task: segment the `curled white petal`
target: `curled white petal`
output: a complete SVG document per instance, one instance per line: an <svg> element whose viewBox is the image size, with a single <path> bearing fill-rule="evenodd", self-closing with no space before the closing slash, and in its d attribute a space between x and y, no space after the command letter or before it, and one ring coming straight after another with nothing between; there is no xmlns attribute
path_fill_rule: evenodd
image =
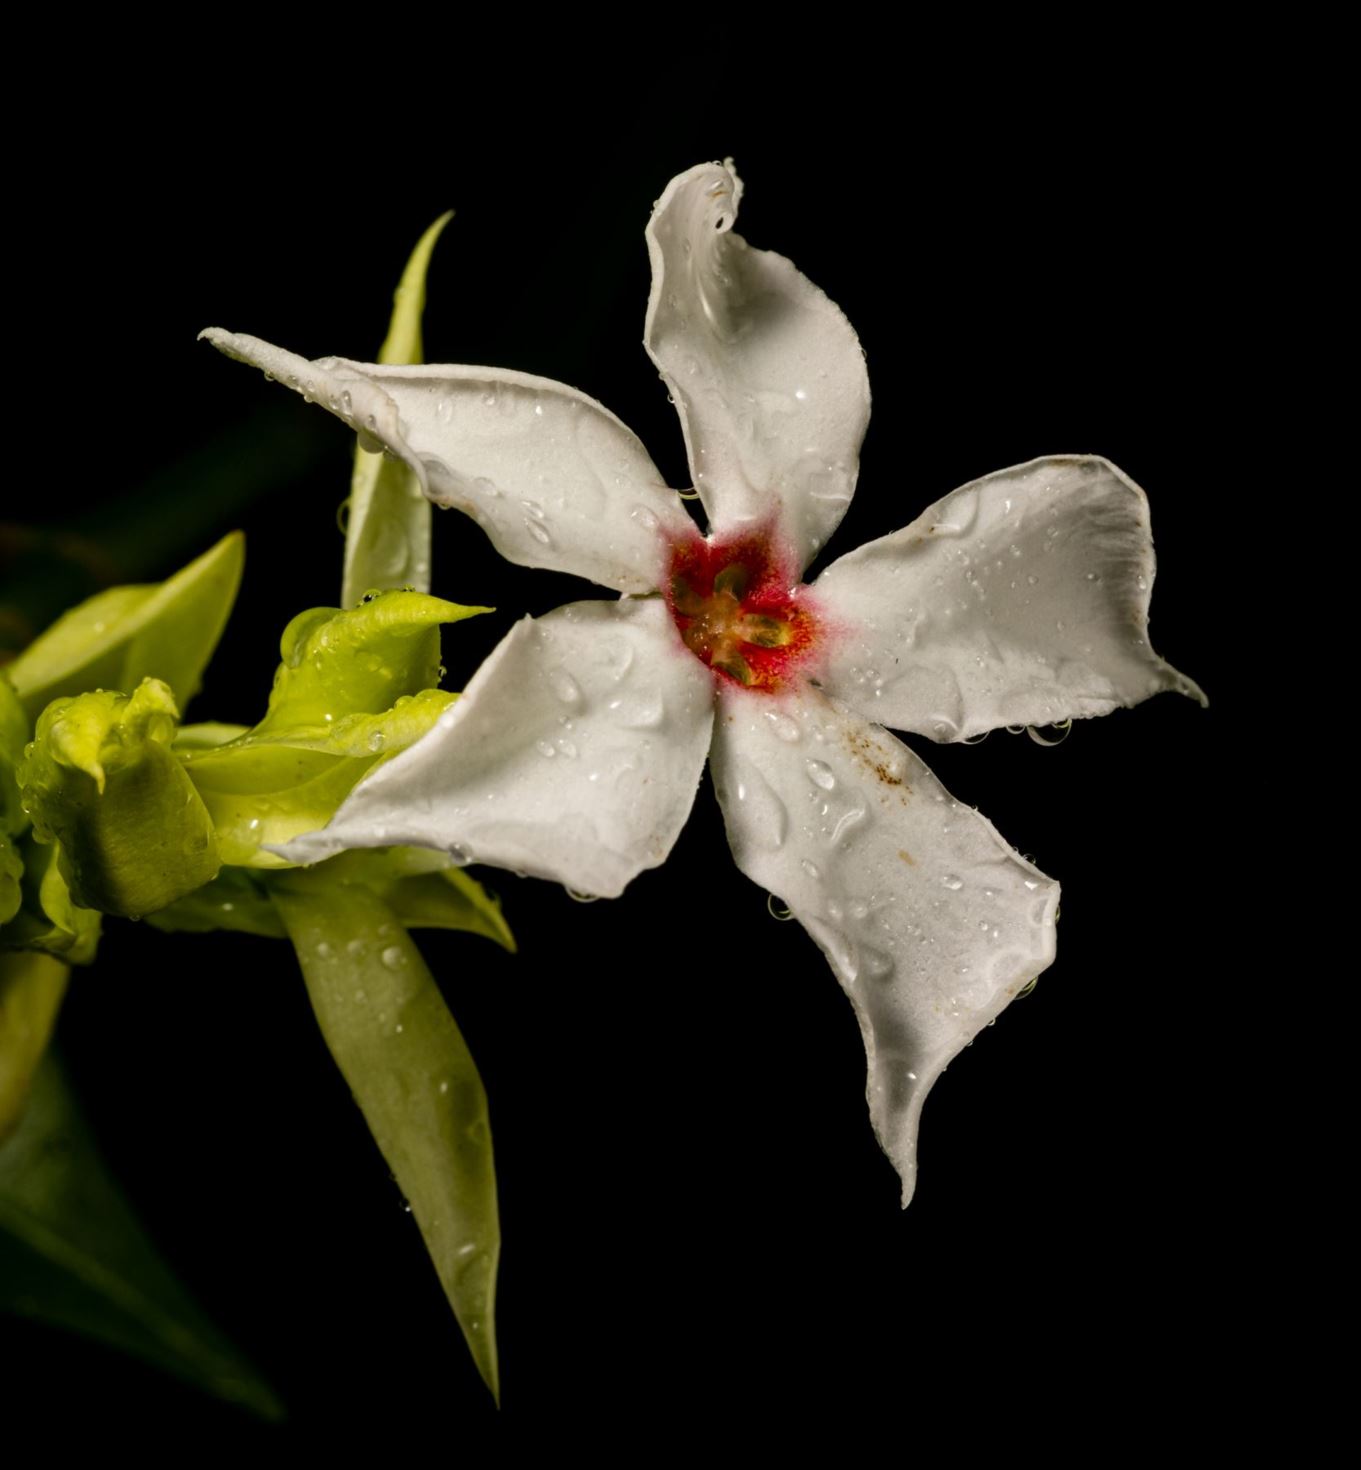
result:
<svg viewBox="0 0 1361 1470"><path fill-rule="evenodd" d="M1054 959L1058 886L1010 848L986 819L952 799L921 761L893 736L813 691L778 701L737 693L723 698L715 725L712 769L734 856L743 872L785 902L821 947L856 1010L868 1057L868 1102L876 1135L902 1177L904 1206L915 1189L918 1120L925 1095L950 1060Z"/></svg>
<svg viewBox="0 0 1361 1470"><path fill-rule="evenodd" d="M1205 700L1198 687L1151 651L1147 612L1154 575L1154 556L1145 494L1115 466L1096 456L1062 456L1040 459L986 476L946 496L903 530L865 545L830 565L816 583L819 600L834 626L822 681L824 688L882 724L950 742L1007 725L1040 725L1107 713L1168 689Z"/></svg>
<svg viewBox="0 0 1361 1470"><path fill-rule="evenodd" d="M804 566L834 531L852 497L869 409L868 377L857 337L840 309L781 255L753 249L732 232L742 185L729 166L709 163L674 178L655 207L647 232L653 275L644 344L667 382L683 422L692 474L714 531L724 533L764 519L778 506L785 534L797 545Z"/></svg>
<svg viewBox="0 0 1361 1470"><path fill-rule="evenodd" d="M297 839L279 852L294 861L311 862L348 848L407 844L446 850L462 861L485 863L556 881L592 896L616 897L639 872L663 863L690 811L707 753L713 720L711 675L680 646L666 608L659 600L579 603L516 624L429 735L360 782L324 831Z"/></svg>
<svg viewBox="0 0 1361 1470"><path fill-rule="evenodd" d="M650 592L661 574L665 532L684 533L693 525L634 434L597 401L552 380L495 368L456 366L384 366L331 358L310 362L252 337L211 329L202 334L227 355L252 363L342 418L366 440L383 446L411 466L431 501L463 510L481 525L501 555L518 564L569 572L623 592Z"/></svg>

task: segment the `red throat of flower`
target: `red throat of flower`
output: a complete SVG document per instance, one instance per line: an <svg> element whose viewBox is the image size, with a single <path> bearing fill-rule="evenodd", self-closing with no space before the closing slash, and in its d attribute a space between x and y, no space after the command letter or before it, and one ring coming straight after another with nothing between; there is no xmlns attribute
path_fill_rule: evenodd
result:
<svg viewBox="0 0 1361 1470"><path fill-rule="evenodd" d="M774 693L784 688L794 671L809 664L821 637L820 620L808 588L799 584L793 553L780 546L770 526L709 542L697 536L673 542L664 591L684 644L722 679L747 689Z"/></svg>

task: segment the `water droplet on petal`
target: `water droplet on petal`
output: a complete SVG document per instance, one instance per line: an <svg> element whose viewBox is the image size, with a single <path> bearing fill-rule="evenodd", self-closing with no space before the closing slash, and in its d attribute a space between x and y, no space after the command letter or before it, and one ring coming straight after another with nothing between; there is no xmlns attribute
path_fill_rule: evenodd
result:
<svg viewBox="0 0 1361 1470"><path fill-rule="evenodd" d="M575 678L563 668L551 670L547 677L553 693L563 703L569 705L579 705L583 698L581 689Z"/></svg>
<svg viewBox="0 0 1361 1470"><path fill-rule="evenodd" d="M381 960L384 966L391 970L399 969L406 962L402 950L397 946L393 945L385 948L381 954Z"/></svg>
<svg viewBox="0 0 1361 1470"><path fill-rule="evenodd" d="M952 891L958 891L964 886L962 880L957 875L951 874L947 874L941 879L943 886Z"/></svg>
<svg viewBox="0 0 1361 1470"><path fill-rule="evenodd" d="M820 788L827 791L834 789L836 785L836 778L830 767L826 763L816 760L809 760L806 766L807 773L811 781Z"/></svg>
<svg viewBox="0 0 1361 1470"><path fill-rule="evenodd" d="M797 743L801 737L800 727L796 721L788 716L778 711L766 711L766 717L777 737L787 743Z"/></svg>

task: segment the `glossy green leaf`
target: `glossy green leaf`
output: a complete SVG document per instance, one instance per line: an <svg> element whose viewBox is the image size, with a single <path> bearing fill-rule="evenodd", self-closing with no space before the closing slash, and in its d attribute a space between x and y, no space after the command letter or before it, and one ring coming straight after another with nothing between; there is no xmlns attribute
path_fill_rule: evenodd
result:
<svg viewBox="0 0 1361 1470"><path fill-rule="evenodd" d="M413 847L396 847L388 849L360 849L338 855L312 869L316 877L343 884L361 883L370 888L391 910L405 928L437 928L470 932L486 936L512 953L517 946L501 911L501 905L445 853Z"/></svg>
<svg viewBox="0 0 1361 1470"><path fill-rule="evenodd" d="M213 749L249 733L250 726L213 722L182 725L173 740L172 747L176 752L184 751L189 752Z"/></svg>
<svg viewBox="0 0 1361 1470"><path fill-rule="evenodd" d="M21 905L24 864L13 842L4 832L0 832L0 928L8 923L18 911Z"/></svg>
<svg viewBox="0 0 1361 1470"><path fill-rule="evenodd" d="M27 817L21 810L17 779L17 768L30 733L30 724L16 692L4 672L0 670L0 834L15 834L27 826Z"/></svg>
<svg viewBox="0 0 1361 1470"><path fill-rule="evenodd" d="M224 867L216 879L164 909L148 916L148 923L164 931L204 933L219 930L248 933L263 937L285 939L287 934L260 876L244 868Z"/></svg>
<svg viewBox="0 0 1361 1470"><path fill-rule="evenodd" d="M225 626L239 586L244 558L244 538L235 532L161 585L108 588L62 616L7 667L28 718L33 721L52 699L102 688L129 691L148 676L164 680L182 710L199 687L201 676Z"/></svg>
<svg viewBox="0 0 1361 1470"><path fill-rule="evenodd" d="M296 950L323 1035L415 1217L448 1298L485 1383L500 1396L493 1313L500 1240L492 1149L486 1096L473 1059L421 955L389 907L363 884L344 885L316 870L295 872L274 881L274 897Z"/></svg>
<svg viewBox="0 0 1361 1470"><path fill-rule="evenodd" d="M282 1408L272 1391L205 1317L156 1252L105 1169L54 1058L49 1054L36 1074L29 1104L12 1136L0 1149L0 1307L30 1318L76 1331L138 1356L218 1396L272 1420L282 1417Z"/></svg>
<svg viewBox="0 0 1361 1470"><path fill-rule="evenodd" d="M356 448L346 533L342 603L347 608L357 604L367 590L409 586L423 592L429 589L431 532L431 507L412 471L397 458L360 448ZM388 333L377 359L380 363L396 365L419 364L423 357L421 326L428 264L438 238L453 214L449 211L429 227L413 251L394 297L394 307Z"/></svg>
<svg viewBox="0 0 1361 1470"><path fill-rule="evenodd" d="M51 702L40 718L32 745L19 770L22 797L39 840L60 842L62 871L75 903L110 914L138 917L159 909L214 878L220 864L210 814L170 746L179 719L169 686L148 677L128 697L109 690Z"/></svg>
<svg viewBox="0 0 1361 1470"><path fill-rule="evenodd" d="M0 950L34 950L58 956L67 963L85 965L93 962L100 936L101 916L98 911L78 906L73 901L59 862L60 848L54 844L40 844L29 833L15 843L23 865L20 909L0 931Z"/></svg>
<svg viewBox="0 0 1361 1470"><path fill-rule="evenodd" d="M266 730L264 726L232 743L206 751L181 753L181 762L213 820L220 857L225 864L258 868L279 868L291 865L265 848L324 827L341 802L372 767L421 738L456 696L433 689L400 699L392 709L377 715L356 714L326 725Z"/></svg>
<svg viewBox="0 0 1361 1470"><path fill-rule="evenodd" d="M387 590L346 611L321 608L302 613L290 622L281 640L281 659L265 716L256 733L305 726L321 726L354 713L376 714L391 708L397 699L436 687L441 677L439 625L454 623L490 609L463 606L415 592Z"/></svg>
<svg viewBox="0 0 1361 1470"><path fill-rule="evenodd" d="M218 745L212 727L202 727L201 748L182 748L179 756L213 818L224 863L265 868L290 866L266 849L325 826L338 805L373 766L410 745L426 733L455 696L439 690L439 625L484 612L405 590L380 593L352 610L314 609L293 618L281 641L281 658L265 718L251 731Z"/></svg>
<svg viewBox="0 0 1361 1470"><path fill-rule="evenodd" d="M23 1111L35 1072L46 1050L69 977L69 966L48 954L13 952L0 954L0 1145L13 1131Z"/></svg>

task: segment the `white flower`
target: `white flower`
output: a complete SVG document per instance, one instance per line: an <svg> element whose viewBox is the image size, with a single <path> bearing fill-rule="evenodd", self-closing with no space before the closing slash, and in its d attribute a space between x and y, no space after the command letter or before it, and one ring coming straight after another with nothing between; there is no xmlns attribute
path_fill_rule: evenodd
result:
<svg viewBox="0 0 1361 1470"><path fill-rule="evenodd" d="M738 867L785 902L821 947L858 1014L867 1050L872 1124L912 1197L919 1108L944 1066L1053 959L1058 886L1010 848L983 817L952 799L915 755L882 725L952 742L1007 725L1052 724L1136 703L1161 689L1200 692L1150 650L1145 629L1154 562L1143 492L1104 459L1064 455L1001 471L953 492L907 527L834 561L809 588L798 577L838 524L852 496L870 402L863 353L842 312L781 256L751 249L732 231L742 187L731 168L713 163L676 177L658 202L647 232L653 275L644 339L679 408L695 484L713 531L705 541L636 438L601 405L561 384L506 370L463 366L384 367L328 358L312 364L255 339L210 330L213 343L317 400L414 468L431 500L468 511L510 561L576 573L625 594L620 600L579 602L515 626L428 736L363 781L324 831L292 842L284 855L309 862L350 847L424 845L610 897L667 856L688 814L707 757Z"/></svg>

